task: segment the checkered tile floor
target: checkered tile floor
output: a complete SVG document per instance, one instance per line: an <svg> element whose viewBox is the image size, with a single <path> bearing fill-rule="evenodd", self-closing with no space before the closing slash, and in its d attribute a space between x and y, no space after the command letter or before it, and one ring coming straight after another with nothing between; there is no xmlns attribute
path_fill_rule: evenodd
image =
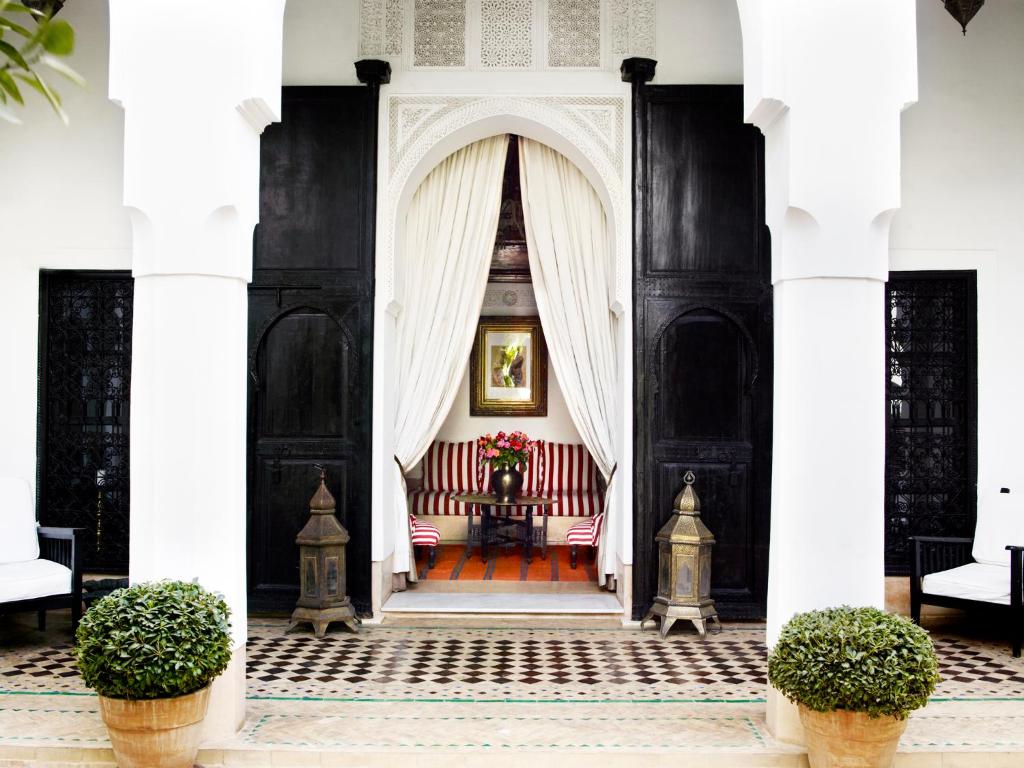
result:
<svg viewBox="0 0 1024 768"><path fill-rule="evenodd" d="M703 642L692 632L673 633L664 641L653 631L584 629L365 627L357 636L338 629L319 641L306 631L287 632L284 621L251 620L247 656L249 697L302 697L350 699L571 701L710 700L736 701L764 697L765 678L764 629L734 624ZM938 634L934 638L941 662L942 679L935 697L1024 698L1024 660L1011 658L1007 644ZM84 691L71 657L68 633L0 632L0 692L49 692Z"/></svg>

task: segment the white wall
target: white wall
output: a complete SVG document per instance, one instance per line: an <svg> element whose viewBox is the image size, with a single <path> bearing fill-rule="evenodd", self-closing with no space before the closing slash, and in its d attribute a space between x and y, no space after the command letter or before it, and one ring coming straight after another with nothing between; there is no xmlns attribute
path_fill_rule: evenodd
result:
<svg viewBox="0 0 1024 768"><path fill-rule="evenodd" d="M108 16L106 0L74 0L60 13L76 30L76 52L68 61L89 83L84 90L60 78L54 79L71 122L66 128L43 100L28 88L23 89L28 106L18 112L24 124L15 126L0 120L0 161L4 186L0 215L0 355L4 361L4 374L0 379L0 400L6 404L0 423L0 474L21 476L34 484L36 449L38 278L40 268L129 269L131 236L128 214L121 205L123 111L107 99Z"/></svg>
<svg viewBox="0 0 1024 768"><path fill-rule="evenodd" d="M285 11L284 28L283 85L358 85L353 63L358 59L357 53L359 34L359 4L357 0L288 0Z"/></svg>
<svg viewBox="0 0 1024 768"><path fill-rule="evenodd" d="M741 84L743 80L742 38L737 4L731 0L660 0L657 4L657 52L654 57L658 62L654 83L675 84Z"/></svg>
<svg viewBox="0 0 1024 768"><path fill-rule="evenodd" d="M1024 4L1014 0L989 0L968 27L966 37L940 3L918 0L919 102L904 113L902 123L902 206L895 218L890 236L891 270L977 268L979 321L978 358L978 483L980 504L1002 485L1024 495L1024 470L1018 436L1024 429L1024 410L1018 404L1019 383L1024 372L1024 303L1020 298L1024 290L1024 79Z"/></svg>

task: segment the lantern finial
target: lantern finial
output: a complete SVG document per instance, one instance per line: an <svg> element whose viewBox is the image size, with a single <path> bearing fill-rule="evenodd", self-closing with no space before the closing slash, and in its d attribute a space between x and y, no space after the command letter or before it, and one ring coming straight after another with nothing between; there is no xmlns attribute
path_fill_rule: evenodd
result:
<svg viewBox="0 0 1024 768"><path fill-rule="evenodd" d="M326 471L323 465L317 464L313 467L319 471L320 484L310 502L310 508L311 512L329 512L333 513L336 507L336 502L326 485Z"/></svg>
<svg viewBox="0 0 1024 768"><path fill-rule="evenodd" d="M692 471L687 471L684 477L685 486L676 497L673 505L676 512L684 514L690 514L699 513L700 509L700 502L696 493L693 488L693 484L696 478Z"/></svg>

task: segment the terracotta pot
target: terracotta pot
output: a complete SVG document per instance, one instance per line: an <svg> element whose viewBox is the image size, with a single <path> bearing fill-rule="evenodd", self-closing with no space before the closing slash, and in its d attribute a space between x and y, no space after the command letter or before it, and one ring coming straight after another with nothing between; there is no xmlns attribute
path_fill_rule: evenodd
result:
<svg viewBox="0 0 1024 768"><path fill-rule="evenodd" d="M516 469L497 469L492 471L492 487L498 502L505 503L513 503L523 484L523 474Z"/></svg>
<svg viewBox="0 0 1024 768"><path fill-rule="evenodd" d="M821 712L813 711L801 705L799 709L801 721L804 727L808 751L808 757L811 768L892 768L899 740L907 725L907 721L887 716L872 718L865 713L841 710L832 712Z"/></svg>
<svg viewBox="0 0 1024 768"><path fill-rule="evenodd" d="M146 700L130 700L99 697L101 714L107 728L119 768L192 768L198 751L202 722L207 712L210 688L208 686L194 693L174 698Z"/></svg>

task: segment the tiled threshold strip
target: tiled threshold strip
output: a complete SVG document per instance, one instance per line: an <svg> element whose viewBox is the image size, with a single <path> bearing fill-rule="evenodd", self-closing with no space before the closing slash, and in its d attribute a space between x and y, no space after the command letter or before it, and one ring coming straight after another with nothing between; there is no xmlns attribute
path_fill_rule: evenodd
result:
<svg viewBox="0 0 1024 768"><path fill-rule="evenodd" d="M398 754L416 754L416 765L474 765L473 755L494 767L529 752L531 766L556 757L558 766L573 766L575 758L599 755L602 765L630 764L628 759L644 758L644 765L661 765L660 757L687 755L687 765L756 766L805 766L800 749L773 741L765 727L763 702L497 702L443 702L270 700L250 698L245 726L234 740L207 745L199 757L200 765L385 765ZM1007 700L935 701L912 716L901 746L898 767L961 766L975 765L990 768L1024 765L1024 699ZM112 765L112 759L94 697L87 694L35 694L0 694L0 765Z"/></svg>

